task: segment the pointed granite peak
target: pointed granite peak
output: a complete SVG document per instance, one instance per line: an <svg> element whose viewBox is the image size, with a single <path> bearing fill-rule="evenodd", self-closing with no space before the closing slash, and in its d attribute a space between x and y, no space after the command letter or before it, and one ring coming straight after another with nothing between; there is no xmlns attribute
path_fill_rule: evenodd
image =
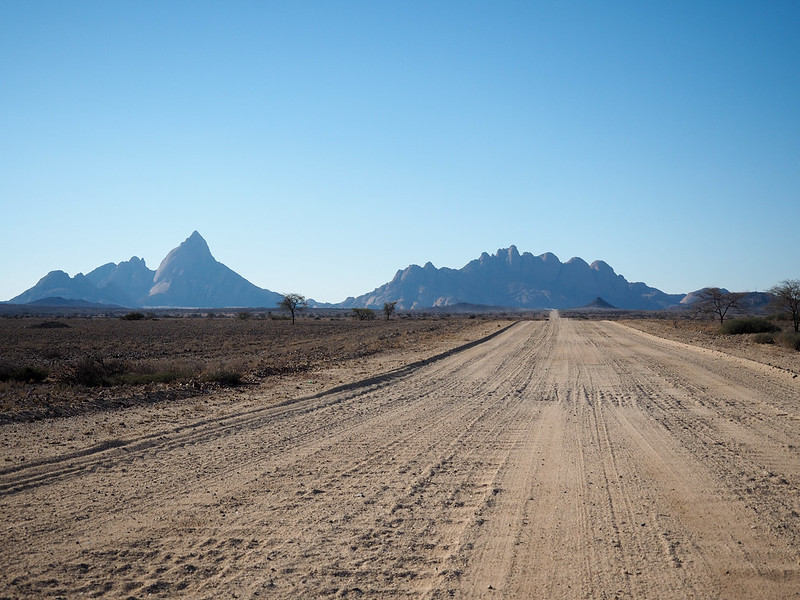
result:
<svg viewBox="0 0 800 600"><path fill-rule="evenodd" d="M177 247L170 251L162 261L154 277L154 283L157 285L165 279L171 279L175 276L190 270L201 269L210 264L216 263L205 240L198 232L194 231L188 238Z"/></svg>
<svg viewBox="0 0 800 600"><path fill-rule="evenodd" d="M208 245L204 238L203 238L196 229L180 246L187 246L192 247L198 249L204 249L210 253Z"/></svg>

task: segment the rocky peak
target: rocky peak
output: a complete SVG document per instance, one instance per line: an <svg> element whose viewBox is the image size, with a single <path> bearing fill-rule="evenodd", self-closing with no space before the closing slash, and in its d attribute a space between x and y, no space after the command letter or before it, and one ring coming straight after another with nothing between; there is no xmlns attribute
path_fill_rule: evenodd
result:
<svg viewBox="0 0 800 600"><path fill-rule="evenodd" d="M193 271L216 262L212 255L206 242L198 232L194 231L186 240L167 254L157 269L154 279L156 285L165 279L182 272Z"/></svg>

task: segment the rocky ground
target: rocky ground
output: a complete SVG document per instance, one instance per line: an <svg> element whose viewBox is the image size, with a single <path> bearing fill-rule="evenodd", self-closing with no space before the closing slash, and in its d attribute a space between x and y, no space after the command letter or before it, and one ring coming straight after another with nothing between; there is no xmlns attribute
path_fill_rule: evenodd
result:
<svg viewBox="0 0 800 600"><path fill-rule="evenodd" d="M724 335L719 332L719 325L717 321L659 318L655 319L623 319L622 323L653 335L733 355L776 367L800 376L800 352L776 343L769 344L757 343L755 336L750 334L734 335Z"/></svg>
<svg viewBox="0 0 800 600"><path fill-rule="evenodd" d="M301 318L294 324L283 318L192 317L131 320L116 318L0 318L0 369L31 367L46 370L47 379L35 383L11 380L0 383L0 423L28 420L202 396L230 388L232 383L242 389L272 384L278 378L322 371L348 362L389 353L402 353L408 360L471 337L474 330L486 330L491 319L426 315L356 322L346 314L338 317ZM78 366L100 368L100 364L121 369L124 375L153 380L147 383L86 385L75 378ZM177 376L174 380L160 381L162 374Z"/></svg>

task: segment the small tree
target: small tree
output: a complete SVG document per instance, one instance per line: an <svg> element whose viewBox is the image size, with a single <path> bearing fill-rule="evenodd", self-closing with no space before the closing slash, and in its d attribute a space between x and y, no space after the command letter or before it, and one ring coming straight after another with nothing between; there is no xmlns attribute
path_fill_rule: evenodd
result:
<svg viewBox="0 0 800 600"><path fill-rule="evenodd" d="M734 312L737 308L739 301L747 294L741 293L728 292L716 287L706 288L699 292L695 305L698 312L705 314L711 315L716 319L718 316L721 325L729 312Z"/></svg>
<svg viewBox="0 0 800 600"><path fill-rule="evenodd" d="M395 311L396 309L397 300L392 302L385 302L383 306L383 311L386 317L387 322Z"/></svg>
<svg viewBox="0 0 800 600"><path fill-rule="evenodd" d="M375 312L368 308L353 308L352 313L353 317L358 320L375 320Z"/></svg>
<svg viewBox="0 0 800 600"><path fill-rule="evenodd" d="M308 303L306 299L303 295L295 293L290 293L284 295L278 306L280 309L289 311L291 313L292 323L294 325L296 314L308 307Z"/></svg>
<svg viewBox="0 0 800 600"><path fill-rule="evenodd" d="M800 330L800 280L795 279L785 280L769 290L775 297L771 305L779 312L790 316L796 333Z"/></svg>

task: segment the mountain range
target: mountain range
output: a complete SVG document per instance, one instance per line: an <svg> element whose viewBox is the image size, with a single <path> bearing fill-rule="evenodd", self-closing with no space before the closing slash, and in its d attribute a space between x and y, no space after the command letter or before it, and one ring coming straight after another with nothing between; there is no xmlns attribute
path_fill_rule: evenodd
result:
<svg viewBox="0 0 800 600"><path fill-rule="evenodd" d="M390 282L362 296L348 298L340 306L381 308L384 302L397 301L398 308L411 309L444 306L465 303L534 309L547 308L560 309L582 307L599 298L616 308L652 310L662 309L678 304L685 294L668 294L642 283L630 283L603 261L595 261L590 265L580 258L573 258L563 264L552 252L536 256L527 252L521 254L514 245L490 255L486 252L460 269L437 268L429 262L422 267L414 265L398 271Z"/></svg>
<svg viewBox="0 0 800 600"><path fill-rule="evenodd" d="M62 271L51 271L33 287L8 302L24 304L51 297L85 300L92 303L113 304L129 307L199 307L210 308L233 307L275 307L283 295L256 286L214 258L206 242L195 230L187 239L165 257L156 271L149 269L144 260L135 256L118 264L108 262L85 275L79 273L73 277Z"/></svg>
<svg viewBox="0 0 800 600"><path fill-rule="evenodd" d="M631 283L601 260L589 264L579 257L563 263L551 252L536 256L528 252L521 253L512 245L491 255L485 252L460 269L437 268L429 262L423 266L413 265L397 272L392 280L369 293L349 298L339 304L311 305L346 308L381 308L384 302L397 302L397 308L407 310L470 304L528 309L581 307L593 303L625 309L656 310L678 305L685 294L668 294L639 282ZM72 277L63 271L51 271L34 286L8 302L17 304L26 304L49 298L62 298L129 307L194 307L201 308L244 307L276 307L282 295L256 286L214 258L205 240L196 231L165 257L155 271L148 268L144 260L135 256L126 262L104 264L85 275L79 273Z"/></svg>

